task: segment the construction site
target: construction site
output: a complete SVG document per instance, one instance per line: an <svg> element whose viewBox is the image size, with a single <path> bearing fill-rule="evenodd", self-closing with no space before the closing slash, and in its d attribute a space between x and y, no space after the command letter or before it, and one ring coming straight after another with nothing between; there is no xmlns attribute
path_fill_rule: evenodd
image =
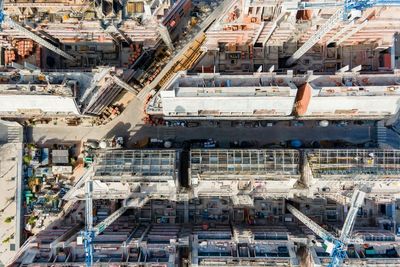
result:
<svg viewBox="0 0 400 267"><path fill-rule="evenodd" d="M233 266L294 266L303 267L326 266L400 266L400 16L400 0L320 1L208 0L0 0L0 178L2 186L0 201L0 266L136 266L140 267Z"/></svg>
<svg viewBox="0 0 400 267"><path fill-rule="evenodd" d="M400 261L400 244L398 240L398 201L400 190L397 177L400 170L400 150L361 149L321 150L192 149L187 156L179 150L99 150L93 163L63 198L74 203L63 219L28 240L15 261L14 266L59 265L72 264L85 265L85 244L82 240L83 221L90 222L93 235L91 240L93 264L99 266L103 264L138 266L213 266L217 265L242 266L263 266L267 265L292 266L322 266L330 262L330 256L321 245L327 240L340 240L336 235L347 232L348 217L353 216L352 232L346 236L346 250L344 258L346 266L379 266L382 262L387 266L397 266ZM354 191L361 192L359 198L352 196Z"/></svg>
<svg viewBox="0 0 400 267"><path fill-rule="evenodd" d="M398 104L399 74L361 74L357 72L338 72L334 75L318 75L310 71L303 75L294 75L289 70L286 74L266 73L257 73L245 75L205 74L189 75L182 73L175 78L165 90L159 92L148 105L148 114L161 117L167 120L291 120L295 119L310 120L326 119L333 120L342 120L347 118L369 120L387 120L396 116L399 108Z"/></svg>

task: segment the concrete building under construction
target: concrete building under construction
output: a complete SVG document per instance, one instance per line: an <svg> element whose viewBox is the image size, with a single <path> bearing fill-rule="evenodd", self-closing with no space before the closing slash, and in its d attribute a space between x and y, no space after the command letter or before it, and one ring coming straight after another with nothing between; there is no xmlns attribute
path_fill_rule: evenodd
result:
<svg viewBox="0 0 400 267"><path fill-rule="evenodd" d="M304 261L316 266L324 266L331 258L317 243L324 242L306 226L300 223L285 207L290 204L294 205L313 221L322 225L333 234L338 233L346 216L351 193L355 187L368 185L369 190L363 205L358 214L352 237L357 242L349 246L345 262L351 265L366 263L370 266L378 266L381 262L388 266L396 266L400 259L400 245L396 237L398 220L398 199L400 192L395 175L400 170L398 150L326 149L322 150L244 149L194 149L189 152L187 178L181 166L176 164L178 158L181 165L185 160L179 151L169 150L101 150L95 163L64 197L76 203L64 220L47 230L27 241L14 262L16 267L22 264L43 266L72 264L81 266L85 265L83 246L79 241L82 217L81 207L85 202L75 201L84 198L83 184L92 180L96 229L101 232L94 239L94 265L108 264L135 266L181 266L185 262L193 266L227 265L263 266L267 263L285 266L302 266ZM385 181L385 187L378 181ZM305 246L306 250L302 252L300 248Z"/></svg>
<svg viewBox="0 0 400 267"><path fill-rule="evenodd" d="M391 48L395 46L394 34L400 30L400 21L396 15L399 11L398 7L377 6L369 8L358 14L350 14L349 18L343 19L342 3L334 1L309 1L305 2L291 1L262 1L245 0L241 1L231 1L231 4L207 32L207 40L204 46L208 53L199 63L196 70L210 72L254 72L260 69L266 71L272 67L276 69L291 67L295 70L303 72L308 69L321 72L333 72L347 65L352 68L361 64L364 70L375 70L391 69L395 64Z"/></svg>
<svg viewBox="0 0 400 267"><path fill-rule="evenodd" d="M0 115L5 118L34 119L48 119L60 117L71 119L93 115L99 115L120 95L124 93L136 94L135 89L131 87L121 80L124 75L112 68L103 68L93 69L89 71L72 71L66 70L45 72L28 63L23 66L13 62L13 68L5 68L0 73L0 103L2 103L0 111Z"/></svg>
<svg viewBox="0 0 400 267"><path fill-rule="evenodd" d="M398 72L383 74L361 74L357 72L338 72L334 75L315 74L311 71L303 75L295 75L289 71L285 74L267 73L256 73L249 75L201 74L194 75L180 74L150 102L148 109L149 115L160 116L168 120L273 120L312 119L335 120L352 119L375 120L388 119L396 115L399 109L398 103L399 97L399 79Z"/></svg>
<svg viewBox="0 0 400 267"><path fill-rule="evenodd" d="M61 68L65 66L86 67L108 64L127 67L137 59L143 50L156 47L160 42L164 42L171 47L171 42L176 36L175 31L180 29L191 6L191 1L183 0L178 2L174 5L169 1L136 1L106 0L86 1L82 0L64 1L55 0L51 1L34 1L4 0L4 11L7 17L2 26L1 41L3 50L6 54L5 64L22 58L26 60L32 55L37 57L35 65L44 68ZM31 48L16 46L17 41L31 39L36 43L29 43ZM67 61L61 62L50 58L59 56ZM42 46L49 50L41 51Z"/></svg>
<svg viewBox="0 0 400 267"><path fill-rule="evenodd" d="M70 192L66 198L70 199L75 198L80 199L84 199L84 188L79 187L83 185L84 179L92 179L94 183L95 198L104 199L125 199L130 195L133 199L142 198L147 198L143 201L143 205L152 196L157 199L163 199L176 200L178 191L180 187L177 173L178 171L178 155L177 151L171 150L156 151L148 150L134 151L136 150L123 150L119 151L108 151L100 152L96 159L96 162L93 168L87 170L86 174L82 180L78 182L74 189L74 193Z"/></svg>
<svg viewBox="0 0 400 267"><path fill-rule="evenodd" d="M34 143L18 148L23 138L22 128L10 123L3 123L2 141L18 144L17 197L17 229L31 229L38 218L33 214L24 220L24 211L51 203L56 218L33 235L20 245L25 235L18 231L1 244L14 239L17 251L8 266L135 266L139 267L212 266L400 266L400 150L385 147L387 125L395 132L400 106L400 0L355 1L187 0L0 0L0 65L0 117L33 125L38 121L66 121L54 133L69 132L71 126L81 125L64 136L73 136L82 148L52 144L51 160L60 163L59 169L67 168L72 175L60 183L62 175L56 174L51 185L43 171L29 166L43 162L41 152L49 162L49 148L36 149ZM269 127L257 132L246 128L275 126L278 134L292 126L310 127L304 133L325 133L330 123L343 127L352 121L345 134L351 135L351 130L368 132L368 141L357 143L329 138L329 149L322 149L324 140L319 138L303 148L291 144L301 139L279 137L264 146L248 142L239 135L268 134ZM31 129L32 138L40 135L40 141L59 142L51 128ZM30 183L36 191L47 186L43 204L28 189ZM233 127L217 133L229 146L213 140L213 133L226 126L244 126L240 131ZM12 165L11 153L0 160L0 167ZM125 109L125 113L114 123L108 123ZM370 136L372 127L377 127L376 138ZM155 127L142 126L141 118ZM119 144L107 146L108 138ZM97 128L80 130L96 124L102 126ZM240 133L230 136L230 130Z"/></svg>
<svg viewBox="0 0 400 267"><path fill-rule="evenodd" d="M149 115L160 115L166 119L248 119L285 120L299 117L303 119L335 119L341 117L378 120L390 117L398 112L396 90L398 84L396 67L398 48L396 30L400 24L395 14L398 7L375 7L366 9L359 15L343 21L339 15L339 4L312 2L305 4L301 2L252 1L246 0L210 4L210 18L203 18L204 3L186 0L174 1L125 1L113 0L91 1L17 1L4 1L5 20L2 24L3 64L16 67L18 63L47 72L56 69L72 67L91 72L91 68L101 65L123 67L112 74L102 71L93 78L93 84L79 94L76 103L78 110L73 106L72 99L53 98L58 107L68 106L65 110L51 109L39 112L37 107L47 103L34 101L37 105L27 106L26 110L37 110L35 117L43 113L76 116L101 116L106 122L115 112L116 99L122 98L126 104L145 87L147 92L157 88L167 89L156 96L148 110ZM220 81L214 84L205 82L203 88L211 88L202 92L189 87L202 87L198 83L203 76L183 78L176 72L190 68L194 71L220 73ZM11 115L22 113L26 105L24 97L19 96L21 104L14 109L5 106L4 114ZM287 75L276 74L277 69L287 69ZM223 75L242 73L257 73L232 77ZM235 105L222 105L228 99L235 100ZM304 70L330 74L318 76ZM217 87L233 87L223 89Z"/></svg>

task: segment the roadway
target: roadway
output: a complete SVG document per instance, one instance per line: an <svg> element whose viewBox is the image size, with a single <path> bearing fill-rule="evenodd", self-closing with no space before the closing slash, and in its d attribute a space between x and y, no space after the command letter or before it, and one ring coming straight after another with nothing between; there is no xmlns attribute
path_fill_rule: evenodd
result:
<svg viewBox="0 0 400 267"><path fill-rule="evenodd" d="M116 132L120 132L120 125L126 125L130 129L134 128L138 125L142 124L142 120L144 116L143 105L144 107L143 101L137 98L134 98L120 116L117 117L106 125L94 126L90 127L86 126L67 126L45 125L39 125L32 127L27 127L25 130L25 140L30 142L34 141L39 143L48 142L52 140L77 141L81 141L89 139L100 139L106 136L112 129L116 129Z"/></svg>
<svg viewBox="0 0 400 267"><path fill-rule="evenodd" d="M6 265L10 258L14 257L15 251L10 250L10 244L15 244L17 250L20 245L21 232L25 225L22 215L24 208L17 209L17 205L20 205L21 198L22 194L19 189L22 183L21 169L18 165L20 162L22 168L22 152L23 150L21 144L13 143L9 143L0 145L0 180L1 184L0 193L0 241L1 239L0 248L0 266ZM7 218L11 218L10 222L5 221Z"/></svg>
<svg viewBox="0 0 400 267"><path fill-rule="evenodd" d="M399 134L392 130L388 129L387 128L386 135L387 133L386 142L390 147L392 147L396 149L400 149L400 141Z"/></svg>
<svg viewBox="0 0 400 267"><path fill-rule="evenodd" d="M26 137L29 142L36 142L40 144L49 144L72 141L83 141L87 139L92 139L111 138L117 136L124 136L128 148L138 141L148 137L164 140L173 140L181 142L192 139L207 139L211 138L222 143L228 143L232 141L245 141L256 142L260 146L273 143L277 144L288 140L299 139L305 142L332 140L341 140L357 144L369 142L375 139L375 127L371 125L350 125L342 127L336 125L332 125L324 128L317 126L313 121L303 126L289 126L287 122L282 122L270 127L259 127L255 128L239 127L232 127L228 123L220 127L206 126L202 126L190 128L184 127L177 127L155 126L144 125L138 120L139 110L129 116L125 113L121 115L119 121L113 121L111 126L90 127L58 126L45 127L37 126L32 128L28 128L26 132Z"/></svg>

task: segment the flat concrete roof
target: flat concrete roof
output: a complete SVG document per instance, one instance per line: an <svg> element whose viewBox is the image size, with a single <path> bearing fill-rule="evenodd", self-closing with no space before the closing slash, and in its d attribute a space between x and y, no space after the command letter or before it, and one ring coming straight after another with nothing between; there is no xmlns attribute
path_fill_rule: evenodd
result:
<svg viewBox="0 0 400 267"><path fill-rule="evenodd" d="M41 113L64 114L79 115L78 109L73 98L69 97L56 96L52 95L0 95L0 114L8 113L12 114L31 113Z"/></svg>
<svg viewBox="0 0 400 267"><path fill-rule="evenodd" d="M131 177L154 176L175 176L176 152L175 150L132 150L104 150L98 152L94 166L95 172L94 177L101 179L101 177L115 176L117 177L126 176Z"/></svg>
<svg viewBox="0 0 400 267"><path fill-rule="evenodd" d="M249 86L247 87L190 87L176 88L175 92L177 97L206 97L221 96L228 97L226 96L239 97L247 97L256 96L260 97L265 96L296 96L296 90L291 90L291 88L287 86Z"/></svg>
<svg viewBox="0 0 400 267"><path fill-rule="evenodd" d="M227 113L224 115L259 114L270 114L286 116L291 114L293 105L295 100L295 96L279 97L281 96L267 97L258 97L254 96L250 97L215 96L209 97L176 97L174 91L162 91L161 93L163 113L166 115L170 115L191 113L193 115Z"/></svg>
<svg viewBox="0 0 400 267"><path fill-rule="evenodd" d="M312 97L307 109L305 116L322 114L321 115L331 114L342 115L380 115L385 114L389 115L396 114L400 106L400 95L394 95L392 96L354 96L350 97L346 96L324 97Z"/></svg>
<svg viewBox="0 0 400 267"><path fill-rule="evenodd" d="M308 111L301 114L304 118L319 117L335 117L347 115L370 118L377 117L382 118L396 114L400 107L400 77L395 73L362 75L364 74L345 73L333 75L314 75L310 72L306 75L301 75L266 73L257 73L237 76L216 74L208 74L188 75L184 73L179 74L165 91L161 91L157 98L149 106L147 111L173 118L186 117L242 117L251 118L258 117L279 118L291 116L293 109L304 104L295 96L301 92L301 87L307 82L311 87L309 104L304 108Z"/></svg>

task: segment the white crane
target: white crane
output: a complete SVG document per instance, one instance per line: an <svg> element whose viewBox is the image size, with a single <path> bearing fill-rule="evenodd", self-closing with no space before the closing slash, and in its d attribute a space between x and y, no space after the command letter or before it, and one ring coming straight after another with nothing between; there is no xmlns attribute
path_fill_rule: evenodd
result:
<svg viewBox="0 0 400 267"><path fill-rule="evenodd" d="M351 13L355 11L359 13L364 10L371 7L400 6L400 0L343 0L345 1L331 2L299 2L297 9L299 10L312 9L320 9L334 7L338 6L339 8L299 49L287 60L286 65L290 66L300 58L330 31L337 26L340 21L344 20L348 20ZM355 16L349 20L354 20L360 16Z"/></svg>
<svg viewBox="0 0 400 267"><path fill-rule="evenodd" d="M85 261L87 267L91 267L93 263L93 242L94 238L104 231L108 227L122 215L124 214L127 209L132 208L139 208L143 207L150 198L147 196L140 198L136 198L132 200L125 200L122 207L117 210L109 216L106 219L95 226L93 226L93 181L90 179L86 181L85 186L85 230L81 232L81 236L79 238L83 239L84 248L85 252Z"/></svg>
<svg viewBox="0 0 400 267"><path fill-rule="evenodd" d="M303 223L317 235L321 237L324 241L327 246L327 252L330 253L331 257L330 267L336 267L340 266L346 256L347 247L350 240L350 236L354 225L358 209L362 206L366 192L356 189L353 194L351 201L351 205L349 210L345 221L339 239L324 229L294 207L287 203L287 208L297 219Z"/></svg>

